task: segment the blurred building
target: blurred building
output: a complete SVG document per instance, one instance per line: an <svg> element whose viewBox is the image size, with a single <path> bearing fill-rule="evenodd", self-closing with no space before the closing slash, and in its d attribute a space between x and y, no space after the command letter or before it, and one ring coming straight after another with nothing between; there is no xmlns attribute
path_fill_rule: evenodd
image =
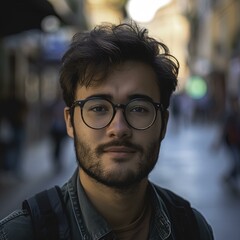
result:
<svg viewBox="0 0 240 240"><path fill-rule="evenodd" d="M215 107L216 115L220 115L224 109L227 96L233 94L240 96L240 14L240 2L237 0L193 0L191 1L187 1L187 7L185 10L185 14L187 17L191 26L189 46L189 57L188 61L191 73L205 77L208 81L208 83L211 93L215 100L216 105Z"/></svg>
<svg viewBox="0 0 240 240"><path fill-rule="evenodd" d="M185 13L188 18L191 25L191 39L189 45L191 55L192 71L199 71L208 73L212 69L219 69L227 71L229 60L235 51L240 48L240 18L239 14L240 8L240 2L236 0L192 0L185 12Z"/></svg>
<svg viewBox="0 0 240 240"><path fill-rule="evenodd" d="M11 95L13 95L20 99L26 101L29 107L29 113L27 126L30 140L37 139L46 133L48 127L46 121L45 107L51 104L58 95L59 87L58 78L58 74L60 59L67 48L71 38L75 31L79 29L84 30L88 28L88 24L85 15L85 0L48 0L22 0L24 1L13 0L9 1L5 1L1 4L0 17L0 99L1 103Z"/></svg>
<svg viewBox="0 0 240 240"><path fill-rule="evenodd" d="M232 94L240 96L240 2L237 0L175 0L169 1L165 0L165 5L160 7L156 12L152 20L144 24L149 28L151 32L158 36L169 46L171 51L180 61L180 70L179 79L180 81L179 90L184 89L191 76L198 76L206 81L208 97L212 100L214 106L212 115L216 118L220 118L224 111L227 97Z"/></svg>
<svg viewBox="0 0 240 240"><path fill-rule="evenodd" d="M187 61L188 57L188 43L190 39L190 24L188 20L184 14L184 7L181 3L181 1L174 0L164 1L167 3L157 9L151 21L145 22L139 22L144 26L146 26L149 30L150 34L154 36L168 46L171 52L178 60L180 64L179 81L178 91L182 90L185 86L186 80L190 75L189 68Z"/></svg>

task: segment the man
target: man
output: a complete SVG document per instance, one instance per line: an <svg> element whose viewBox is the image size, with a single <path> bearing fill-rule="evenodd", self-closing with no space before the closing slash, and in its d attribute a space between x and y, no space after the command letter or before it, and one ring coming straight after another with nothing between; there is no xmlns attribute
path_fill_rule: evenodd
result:
<svg viewBox="0 0 240 240"><path fill-rule="evenodd" d="M64 111L68 135L74 139L77 160L79 168L71 179L62 188L63 199L70 230L71 239L93 239L97 240L110 239L186 239L191 227L185 228L179 227L182 223L178 220L177 211L182 209L184 216L188 215L184 208L177 208L167 202L160 187L156 186L148 180L148 175L154 167L157 161L161 142L164 137L168 120L168 108L171 94L176 89L179 64L165 45L149 37L146 29L141 29L135 24L101 25L88 32L76 34L69 49L63 58L60 79L64 99L67 106ZM29 214L26 210L21 210L7 217L0 225L2 230L1 239L34 239ZM189 239L213 239L211 228L199 212L194 210L194 218L197 222L198 233L194 232L195 236ZM182 234L180 238L178 232Z"/></svg>

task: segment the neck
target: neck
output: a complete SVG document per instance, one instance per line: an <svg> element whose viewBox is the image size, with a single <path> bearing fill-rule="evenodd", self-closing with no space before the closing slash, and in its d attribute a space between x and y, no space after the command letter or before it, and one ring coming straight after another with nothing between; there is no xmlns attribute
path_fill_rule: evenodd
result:
<svg viewBox="0 0 240 240"><path fill-rule="evenodd" d="M92 203L98 211L107 221L112 227L112 228L125 226L131 223L138 218L141 214L147 201L147 197L146 190L147 192L148 179L143 179L142 181L130 188L121 190L106 186L96 181L90 177L83 171L80 168L80 180L83 187L88 197Z"/></svg>

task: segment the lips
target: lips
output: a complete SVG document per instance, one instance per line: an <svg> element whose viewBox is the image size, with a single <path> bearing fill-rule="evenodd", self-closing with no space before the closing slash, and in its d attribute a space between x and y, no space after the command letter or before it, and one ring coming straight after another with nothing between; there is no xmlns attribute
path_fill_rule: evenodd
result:
<svg viewBox="0 0 240 240"><path fill-rule="evenodd" d="M115 158L115 157L118 158L124 157L122 158L128 158L134 154L138 152L139 153L143 153L143 148L142 150L141 146L126 141L122 142L118 141L114 141L108 143L99 145L96 149L96 155L100 157L102 154L106 154L110 155Z"/></svg>
<svg viewBox="0 0 240 240"><path fill-rule="evenodd" d="M121 163L127 161L129 161L136 152L137 151L132 148L131 148L123 146L111 146L113 147L108 147L104 148L103 154L107 154L110 158L111 159L118 162L120 161Z"/></svg>
<svg viewBox="0 0 240 240"><path fill-rule="evenodd" d="M109 152L124 153L133 153L137 151L133 149L128 147L122 146L112 146L110 147L106 147L104 150L104 152Z"/></svg>

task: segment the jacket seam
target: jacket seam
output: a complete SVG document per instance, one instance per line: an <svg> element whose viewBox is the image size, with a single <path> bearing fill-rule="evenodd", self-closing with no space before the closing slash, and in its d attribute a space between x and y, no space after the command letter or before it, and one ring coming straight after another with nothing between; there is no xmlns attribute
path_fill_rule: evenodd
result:
<svg viewBox="0 0 240 240"><path fill-rule="evenodd" d="M15 211L0 221L0 226L2 226L9 222L10 221L20 216L24 216L28 215L28 211L26 210L17 210Z"/></svg>
<svg viewBox="0 0 240 240"><path fill-rule="evenodd" d="M4 230L3 226L0 226L0 240L7 240L7 234Z"/></svg>

